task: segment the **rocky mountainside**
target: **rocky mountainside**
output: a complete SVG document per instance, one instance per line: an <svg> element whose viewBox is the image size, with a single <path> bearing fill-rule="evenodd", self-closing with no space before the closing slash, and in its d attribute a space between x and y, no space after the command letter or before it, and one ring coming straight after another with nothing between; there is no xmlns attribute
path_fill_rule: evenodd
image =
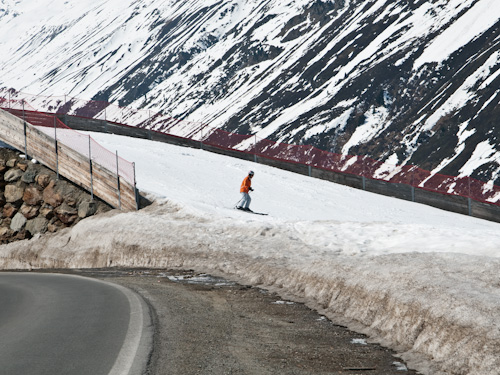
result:
<svg viewBox="0 0 500 375"><path fill-rule="evenodd" d="M59 96L58 100L40 99L32 105L51 109L72 106L71 111L78 114L79 104L62 98L68 96L107 101L164 114L187 121L179 124L178 133L188 133L202 122L214 127L287 143L308 144L337 153L366 155L393 164L414 164L437 173L473 177L500 185L500 126L496 120L500 111L500 38L499 34L500 2L492 0L239 0L222 1L154 0L127 1L109 0L99 2L63 0L0 0L0 47L4 52L0 58L0 85L4 98L9 88L38 95ZM149 126L160 129L161 116ZM141 118L134 124L141 126Z"/></svg>

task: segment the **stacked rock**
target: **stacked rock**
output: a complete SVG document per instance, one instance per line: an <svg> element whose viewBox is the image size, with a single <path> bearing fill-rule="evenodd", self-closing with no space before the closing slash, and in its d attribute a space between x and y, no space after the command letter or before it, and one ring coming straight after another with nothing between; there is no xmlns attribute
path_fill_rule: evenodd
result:
<svg viewBox="0 0 500 375"><path fill-rule="evenodd" d="M108 205L97 199L92 200L90 194L81 188L61 178L58 180L54 172L35 162L27 160L13 150L2 148L0 152L0 209L0 244L30 238L38 233L53 232L73 225L82 219L100 212L104 212L111 209Z"/></svg>

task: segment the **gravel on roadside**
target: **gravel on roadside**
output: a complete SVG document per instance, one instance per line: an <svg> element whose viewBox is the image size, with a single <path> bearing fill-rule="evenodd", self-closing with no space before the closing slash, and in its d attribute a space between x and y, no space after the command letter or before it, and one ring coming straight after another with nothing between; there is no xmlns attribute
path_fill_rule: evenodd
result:
<svg viewBox="0 0 500 375"><path fill-rule="evenodd" d="M277 295L262 289L241 285L208 275L187 271L143 270L81 270L74 272L86 276L96 277L125 286L139 293L150 305L155 325L154 349L151 356L147 375L236 374L274 375L278 374L303 375L350 374L371 375L416 375L415 371L408 369L405 363L390 350L370 342L368 338L338 325L302 304L283 300Z"/></svg>

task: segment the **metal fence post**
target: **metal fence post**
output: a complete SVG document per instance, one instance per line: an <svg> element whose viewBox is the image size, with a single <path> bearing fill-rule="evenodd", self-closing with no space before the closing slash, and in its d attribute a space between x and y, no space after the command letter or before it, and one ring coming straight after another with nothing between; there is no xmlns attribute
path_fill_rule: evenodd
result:
<svg viewBox="0 0 500 375"><path fill-rule="evenodd" d="M93 185L93 168L92 164L91 147L91 139L90 135L88 136L89 142L89 161L90 179L91 195L91 199L94 200Z"/></svg>
<svg viewBox="0 0 500 375"><path fill-rule="evenodd" d="M116 151L116 165L117 169L116 171L117 175L117 179L118 197L119 208L120 210L122 209L121 198L120 182L119 169L119 162L118 151Z"/></svg>
<svg viewBox="0 0 500 375"><path fill-rule="evenodd" d="M365 172L364 157L362 157L362 190L366 190L366 181Z"/></svg>
<svg viewBox="0 0 500 375"><path fill-rule="evenodd" d="M27 126L25 118L25 112L24 103L24 99L22 99L22 108L23 116L24 134L25 152L25 156L27 161L29 159L27 151Z"/></svg>
<svg viewBox="0 0 500 375"><path fill-rule="evenodd" d="M414 170L412 170L411 183L411 192L412 202L415 202L415 194L414 177Z"/></svg>
<svg viewBox="0 0 500 375"><path fill-rule="evenodd" d="M136 204L136 210L139 210L140 208L140 198L139 193L137 188L136 179L136 173L135 162L132 163L133 167L134 183L134 188Z"/></svg>
<svg viewBox="0 0 500 375"><path fill-rule="evenodd" d="M472 207L471 190L471 179L469 175L468 177L468 212L469 216L472 216Z"/></svg>
<svg viewBox="0 0 500 375"><path fill-rule="evenodd" d="M203 149L203 123L200 127L200 148Z"/></svg>
<svg viewBox="0 0 500 375"><path fill-rule="evenodd" d="M257 142L256 135L254 135L254 162L257 163Z"/></svg>
<svg viewBox="0 0 500 375"><path fill-rule="evenodd" d="M57 133L57 129L56 118L54 115L54 144L55 148L56 166L56 172L57 180L59 180L58 155L58 148Z"/></svg>

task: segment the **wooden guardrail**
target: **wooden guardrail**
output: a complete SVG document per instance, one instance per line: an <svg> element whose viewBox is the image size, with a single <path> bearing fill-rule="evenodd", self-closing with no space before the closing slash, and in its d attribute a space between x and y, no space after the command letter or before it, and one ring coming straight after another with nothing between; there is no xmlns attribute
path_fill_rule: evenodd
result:
<svg viewBox="0 0 500 375"><path fill-rule="evenodd" d="M120 178L116 171L111 171L99 164L89 159L89 157L78 152L48 135L22 119L0 109L0 141L5 143L37 160L49 168L63 176L77 185L91 192L113 207L128 210L134 210L138 209L136 189L134 185Z"/></svg>

